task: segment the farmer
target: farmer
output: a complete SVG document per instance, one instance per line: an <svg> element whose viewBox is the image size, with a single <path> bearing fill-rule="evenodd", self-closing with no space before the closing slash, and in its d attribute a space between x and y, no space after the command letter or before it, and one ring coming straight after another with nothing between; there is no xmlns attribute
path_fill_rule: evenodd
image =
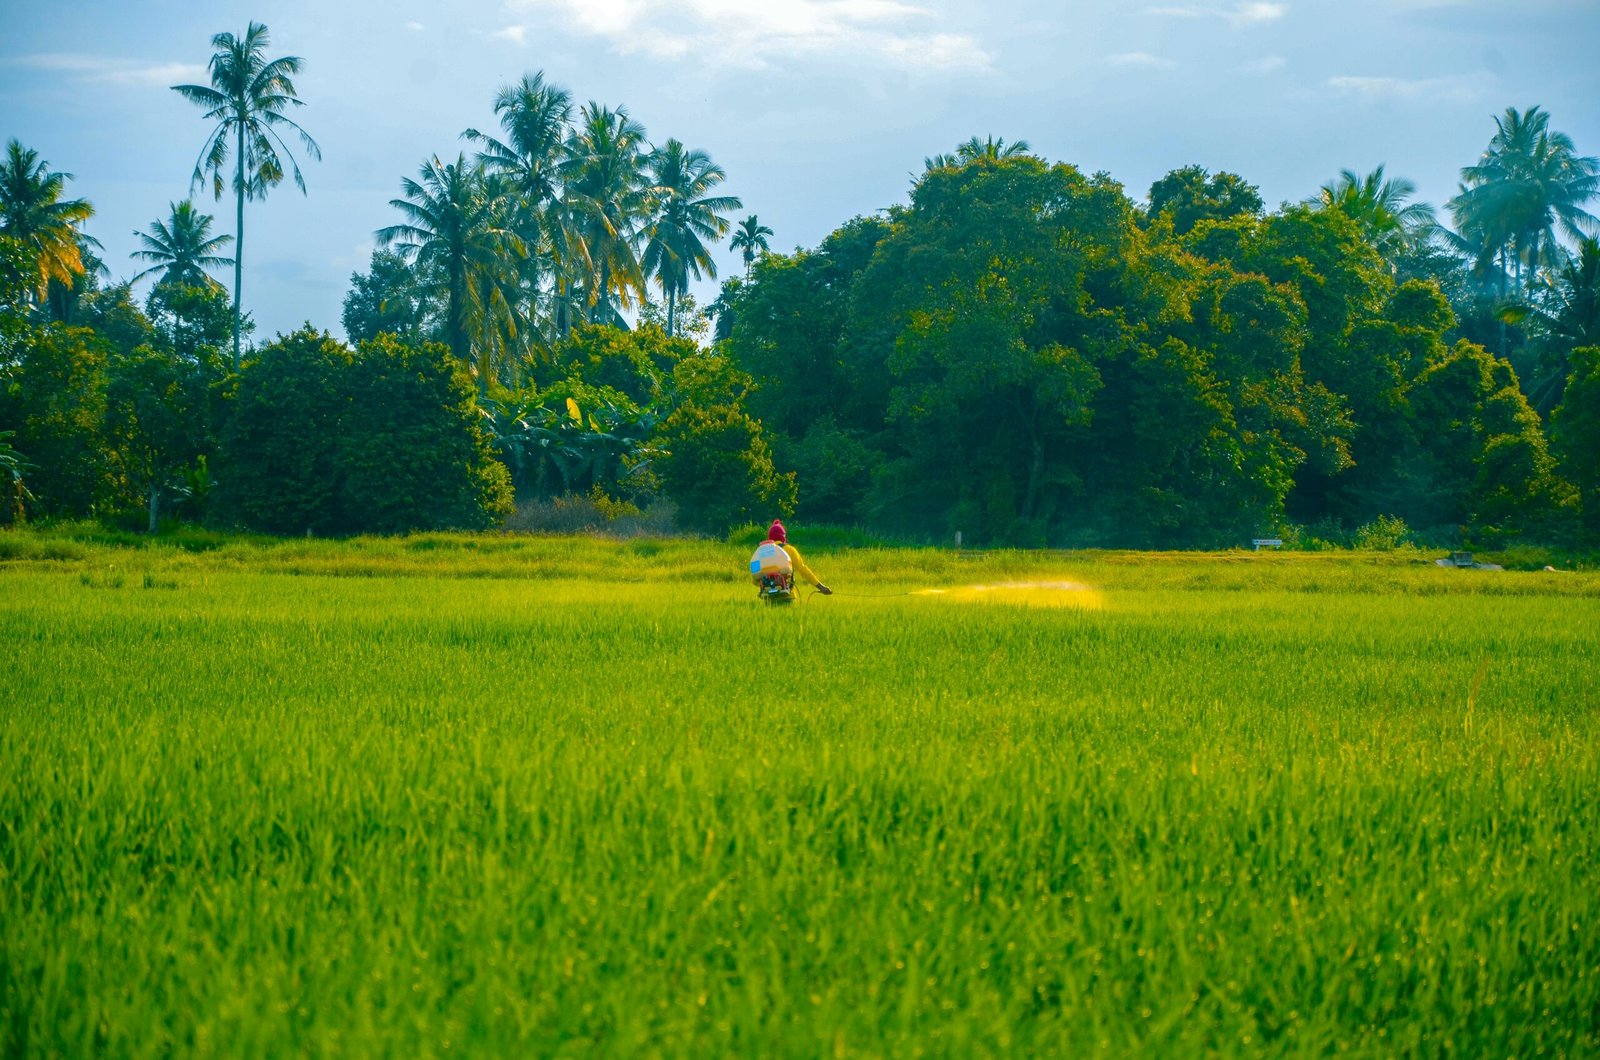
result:
<svg viewBox="0 0 1600 1060"><path fill-rule="evenodd" d="M767 538L752 559L751 570L753 580L764 598L771 602L787 602L793 599L793 573L813 584L823 595L832 595L832 590L821 581L804 561L797 548L787 542L785 529L780 520L773 520Z"/></svg>

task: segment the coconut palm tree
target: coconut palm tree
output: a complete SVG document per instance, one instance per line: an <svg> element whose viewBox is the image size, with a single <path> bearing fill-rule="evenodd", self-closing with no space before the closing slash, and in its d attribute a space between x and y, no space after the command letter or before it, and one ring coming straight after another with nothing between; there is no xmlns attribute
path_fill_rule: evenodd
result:
<svg viewBox="0 0 1600 1060"><path fill-rule="evenodd" d="M1503 306L1498 316L1505 322L1520 325L1530 325L1542 341L1543 349L1537 372L1527 390L1530 401L1542 416L1548 416L1551 410L1561 403L1566 382L1571 370L1571 351L1579 347L1600 346L1600 243L1592 238L1581 241L1578 254L1545 278L1529 301Z"/></svg>
<svg viewBox="0 0 1600 1060"><path fill-rule="evenodd" d="M130 257L155 263L132 278L133 283L153 273L161 272L160 284L180 284L199 287L220 288L221 284L206 273L207 268L234 265L234 259L216 253L234 240L228 235L211 236L210 231L214 218L195 209L192 200L170 203L171 214L167 222L153 221L146 232L134 231L143 248L132 252Z"/></svg>
<svg viewBox="0 0 1600 1060"><path fill-rule="evenodd" d="M523 205L536 213L557 200L561 190L561 164L566 160L573 108L570 92L545 81L542 71L524 77L519 83L501 88L493 105L505 135L504 141L470 128L463 135L468 141L483 145L478 157L488 171L501 173L509 180Z"/></svg>
<svg viewBox="0 0 1600 1060"><path fill-rule="evenodd" d="M17 139L10 139L0 163L0 232L16 240L37 270L37 283L29 293L35 303L45 298L52 283L68 287L85 272L84 244L98 248L99 243L83 235L78 227L94 215L93 206L85 199L63 199L66 183L73 176L69 173L51 172L48 163L40 159L36 151L24 148Z"/></svg>
<svg viewBox="0 0 1600 1060"><path fill-rule="evenodd" d="M648 214L654 196L642 163L646 130L621 107L613 110L592 102L580 109L580 118L567 146L568 157L560 167L563 184L562 209L569 215L571 230L584 247L584 272L571 278L583 289L592 323L621 323L621 311L631 307L635 298L643 298L644 280L636 248L640 225Z"/></svg>
<svg viewBox="0 0 1600 1060"><path fill-rule="evenodd" d="M460 156L448 165L435 156L420 168L420 180L402 179L404 196L390 201L407 221L378 230L376 236L381 247L394 246L406 259L421 265L424 275L437 276L446 307L445 334L453 354L465 363L473 363L470 334L473 323L502 311L485 279L503 269L508 256L525 254L526 249L520 238L506 226L504 191L496 182L487 179L481 167ZM482 360L478 365L479 389L486 389L493 372L493 346L481 345Z"/></svg>
<svg viewBox="0 0 1600 1060"><path fill-rule="evenodd" d="M975 136L958 146L953 154L941 153L925 159L925 171L961 165L980 160L996 161L1023 156L1032 149L1026 140L1019 140L1009 144L1001 137L990 135L981 141Z"/></svg>
<svg viewBox="0 0 1600 1060"><path fill-rule="evenodd" d="M1479 261L1498 259L1502 269L1510 272L1520 293L1540 270L1558 267L1566 256L1560 244L1561 237L1577 240L1600 234L1600 221L1584 207L1600 193L1600 159L1578 156L1569 136L1549 130L1549 115L1536 106L1522 113L1511 107L1496 121L1497 131L1477 165L1463 168L1461 192L1448 203L1460 234L1474 244Z"/></svg>
<svg viewBox="0 0 1600 1060"><path fill-rule="evenodd" d="M774 234L773 230L759 222L757 215L752 214L746 217L737 227L730 241L730 249L740 251L745 266L747 278L758 255L770 251L770 246L766 237Z"/></svg>
<svg viewBox="0 0 1600 1060"><path fill-rule="evenodd" d="M184 98L206 109L205 120L216 122L201 151L193 173L191 187L200 185L209 174L215 197L220 200L224 189L223 174L232 148L233 162L232 186L236 197L236 234L234 268L234 366L237 371L240 356L243 224L245 200L261 199L284 178L283 158L288 159L295 184L305 193L306 187L299 165L278 131L282 128L296 133L310 158L320 159L320 149L310 135L284 113L288 108L303 106L291 78L302 70L302 59L293 55L267 61L265 51L270 42L266 26L251 21L243 38L222 32L211 39L214 51L209 66L211 86L183 85L173 86Z"/></svg>
<svg viewBox="0 0 1600 1060"><path fill-rule="evenodd" d="M1318 195L1308 201L1311 205L1338 210L1358 223L1368 239L1387 259L1429 237L1436 224L1433 207L1423 202L1408 202L1416 193L1416 185L1408 179L1386 177L1384 165L1380 165L1366 176L1360 176L1350 169L1342 170L1340 178L1322 186Z"/></svg>
<svg viewBox="0 0 1600 1060"><path fill-rule="evenodd" d="M1021 156L1030 152L1030 144L1024 140L1019 140L1007 145L1003 137L998 138L991 135L981 142L975 135L958 147L956 154L961 163L982 160L997 161Z"/></svg>
<svg viewBox="0 0 1600 1060"><path fill-rule="evenodd" d="M643 274L655 276L668 302L667 335L675 335L675 314L677 298L687 287L690 278L717 277L717 270L706 241L718 242L729 231L730 223L723 213L743 207L738 197L708 194L726 179L726 173L701 150L687 150L679 140L671 139L648 156L647 167L655 194L655 209L644 231Z"/></svg>
<svg viewBox="0 0 1600 1060"><path fill-rule="evenodd" d="M564 274L586 272L588 265L586 249L562 202L562 164L567 160L573 108L569 92L546 81L541 70L499 90L493 107L499 118L504 140L470 128L462 135L482 147L477 157L486 171L504 181L510 213L509 225L520 237L528 253L518 260L519 291L510 291L500 284L495 285L502 298L511 295L507 308L523 320L519 345L525 353L540 336L537 321L542 282L548 277L551 287L561 287ZM568 321L553 313L558 327L541 337L553 340Z"/></svg>

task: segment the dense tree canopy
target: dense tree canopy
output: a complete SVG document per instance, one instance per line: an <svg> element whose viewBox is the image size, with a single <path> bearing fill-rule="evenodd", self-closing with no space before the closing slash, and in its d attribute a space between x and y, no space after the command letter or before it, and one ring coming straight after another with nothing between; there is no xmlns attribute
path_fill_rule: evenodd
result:
<svg viewBox="0 0 1600 1060"><path fill-rule="evenodd" d="M7 515L129 517L154 531L167 513L282 533L342 533L490 524L516 499L536 507L578 495L609 512L671 501L680 527L711 533L781 513L919 539L1019 545L1228 546L1262 535L1349 541L1365 525L1404 526L1428 541L1592 543L1600 532L1595 435L1600 252L1591 238L1598 163L1582 155L1539 108L1506 111L1440 225L1403 176L1345 170L1304 201L1270 210L1244 177L1191 164L1158 179L1140 204L1110 176L1039 158L1024 141L977 137L925 160L905 202L843 224L812 248L773 254L770 229L722 190L727 176L707 154L670 137L654 144L625 106L587 103L532 72L494 97L495 131L466 130L475 152L432 157L390 205L401 214L343 301L347 345L309 327L249 350L250 323L211 277L230 241L185 199L142 233L138 258L157 279L141 308L127 284L106 283L83 225L93 207L67 196L67 177L14 140L0 166L0 429ZM285 176L273 129L293 105L298 59L266 60L263 29L217 37L211 87L182 86L217 122L198 168L219 188L230 168L239 206ZM715 243L729 236L744 265L703 315L690 284L716 275ZM221 355L233 331L239 363Z"/></svg>

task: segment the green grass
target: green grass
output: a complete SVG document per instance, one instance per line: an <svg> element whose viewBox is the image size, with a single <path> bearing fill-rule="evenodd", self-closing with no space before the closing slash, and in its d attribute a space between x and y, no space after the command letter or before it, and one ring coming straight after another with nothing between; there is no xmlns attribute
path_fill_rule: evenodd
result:
<svg viewBox="0 0 1600 1060"><path fill-rule="evenodd" d="M1600 575L1439 570L1418 556L1046 554L805 549L838 596L764 610L742 580L743 546L443 535L344 542L205 539L200 549L9 532L0 548L0 1050L9 1055L709 1055L1328 1054L1586 1055L1600 1050ZM895 593L1011 580L1070 580L1095 587L1080 607L1044 608Z"/></svg>

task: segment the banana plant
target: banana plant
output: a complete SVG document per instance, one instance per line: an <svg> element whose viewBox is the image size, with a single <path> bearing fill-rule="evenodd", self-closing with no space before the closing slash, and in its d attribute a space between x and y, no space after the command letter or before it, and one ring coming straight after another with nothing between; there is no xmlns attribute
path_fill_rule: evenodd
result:
<svg viewBox="0 0 1600 1060"><path fill-rule="evenodd" d="M9 444L9 439L15 436L15 431L0 432L0 473L10 480L10 488L12 507L11 519L17 524L21 524L25 517L25 502L36 498L27 488L24 480L26 472L35 469L34 465L25 460L21 454Z"/></svg>

